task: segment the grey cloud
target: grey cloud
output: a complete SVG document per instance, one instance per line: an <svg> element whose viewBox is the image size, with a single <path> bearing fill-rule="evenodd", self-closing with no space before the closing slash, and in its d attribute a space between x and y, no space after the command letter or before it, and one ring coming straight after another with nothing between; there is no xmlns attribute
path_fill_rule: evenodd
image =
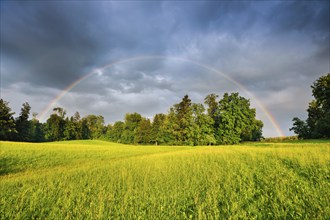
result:
<svg viewBox="0 0 330 220"><path fill-rule="evenodd" d="M63 88L80 74L82 70L92 63L97 62L96 58L102 45L97 45L98 39L91 36L89 32L85 31L88 18L87 16L79 16L82 14L75 14L75 10L71 11L70 8L74 8L79 12L75 6L66 5L62 5L40 3L37 7L33 7L28 3L23 4L18 2L18 5L11 5L4 12L4 21L1 30L2 39L1 43L2 51L2 56L8 56L8 57L24 63L26 67L22 69L18 75L24 73L32 77L28 77L31 83L42 84L53 87L58 87ZM74 23L78 21L78 18L81 23Z"/></svg>
<svg viewBox="0 0 330 220"><path fill-rule="evenodd" d="M174 82L167 76L163 72L159 72L159 68L153 68L160 65L159 64L155 65L153 64L159 60L157 59L155 60L150 60L147 62L141 62L144 64L137 65L136 62L114 65L111 67L98 70L99 72L79 83L73 90L73 91L81 93L94 93L99 95L113 92L126 93L146 93L152 91L156 89L168 90L172 91Z"/></svg>
<svg viewBox="0 0 330 220"><path fill-rule="evenodd" d="M303 32L306 34L312 34L316 31L321 32L325 32L329 34L329 1L290 1L282 4L279 4L274 7L268 18L272 24L272 29L276 34L296 31Z"/></svg>
<svg viewBox="0 0 330 220"><path fill-rule="evenodd" d="M77 2L40 2L40 4L26 3L17 3L6 3L5 7L2 12L4 14L1 31L2 38L1 45L1 50L2 56L14 59L18 62L24 62L30 69L22 68L18 74L25 74L30 76L31 83L42 84L52 87L64 88L74 80L94 67L108 61L112 51L125 50L130 50L133 55L141 48L154 52L159 51L157 48L164 44L164 42L159 43L160 35L152 40L150 34L157 34L156 26L143 25L144 19L142 13L131 13L131 11L123 11L122 14L112 14L112 8L111 3L104 5L108 10L100 10L96 4ZM145 32L150 36L145 36Z"/></svg>

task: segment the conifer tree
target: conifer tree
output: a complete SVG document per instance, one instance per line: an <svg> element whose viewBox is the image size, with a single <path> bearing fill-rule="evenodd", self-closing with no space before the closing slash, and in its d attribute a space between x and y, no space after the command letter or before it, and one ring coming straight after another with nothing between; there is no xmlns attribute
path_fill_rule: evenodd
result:
<svg viewBox="0 0 330 220"><path fill-rule="evenodd" d="M13 116L15 113L16 112L12 112L8 102L7 102L2 99L0 99L0 140L10 140L13 135L17 133L15 126L15 121L13 117Z"/></svg>

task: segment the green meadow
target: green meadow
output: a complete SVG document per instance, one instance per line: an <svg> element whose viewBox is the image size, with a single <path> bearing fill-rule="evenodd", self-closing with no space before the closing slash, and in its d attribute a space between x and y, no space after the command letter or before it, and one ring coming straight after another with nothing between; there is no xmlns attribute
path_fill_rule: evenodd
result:
<svg viewBox="0 0 330 220"><path fill-rule="evenodd" d="M70 141L66 142L37 143L0 142L0 219L330 219L330 141L299 141L284 143L249 143L233 146L188 147L142 146L124 145L100 141Z"/></svg>

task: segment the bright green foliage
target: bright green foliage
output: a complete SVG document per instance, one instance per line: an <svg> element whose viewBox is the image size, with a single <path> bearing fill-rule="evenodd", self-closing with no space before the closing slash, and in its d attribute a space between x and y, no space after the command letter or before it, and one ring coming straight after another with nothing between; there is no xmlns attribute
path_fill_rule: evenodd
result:
<svg viewBox="0 0 330 220"><path fill-rule="evenodd" d="M104 140L112 141L111 134L112 136L113 130L113 125L112 124L108 124L106 127L105 137Z"/></svg>
<svg viewBox="0 0 330 220"><path fill-rule="evenodd" d="M35 144L6 142L0 142L1 157L0 176L0 219L330 219L330 157L329 139L328 141L287 143L261 143L250 145L211 147L158 147L123 145L99 141L77 141Z"/></svg>
<svg viewBox="0 0 330 220"><path fill-rule="evenodd" d="M170 109L167 115L161 114L155 115L154 120L150 127L148 120L144 120L141 115L137 113L129 114L125 115L124 129L115 129L115 126L111 127L107 134L108 139L117 142L128 144L136 143L162 145L205 145L226 144L234 144L243 141L252 141L261 140L263 123L255 118L256 114L255 109L250 109L250 105L249 100L239 96L237 92L230 95L225 94L224 99L219 102L216 100L218 96L214 94L210 94L205 98L205 102L208 106L207 112L202 104L192 103L188 95L184 96L180 103L173 105Z"/></svg>
<svg viewBox="0 0 330 220"><path fill-rule="evenodd" d="M201 104L194 104L196 103L192 104L193 120L193 138L194 144L195 146L200 145L208 145L215 144L216 140L214 136L214 126L213 128L214 123L213 119L207 114L205 114L205 109L203 105Z"/></svg>
<svg viewBox="0 0 330 220"><path fill-rule="evenodd" d="M77 111L75 114L75 115L70 117L70 119L68 118L66 118L66 121L64 133L64 139L67 140L78 140L82 139L81 125L80 120L80 115Z"/></svg>
<svg viewBox="0 0 330 220"><path fill-rule="evenodd" d="M219 96L213 93L211 94L210 94L205 97L204 102L208 107L207 112L210 117L214 120L216 119L216 114L219 104L217 101L217 99Z"/></svg>
<svg viewBox="0 0 330 220"><path fill-rule="evenodd" d="M310 102L307 110L308 114L308 118L305 122L296 117L293 120L293 127L289 130L293 130L301 138L307 139L310 138L330 138L330 73L322 76L312 84L312 92L315 99Z"/></svg>
<svg viewBox="0 0 330 220"><path fill-rule="evenodd" d="M217 129L217 142L220 144L236 144L243 140L251 140L253 135L257 135L257 131L261 129L260 126L262 127L262 123L261 123L255 119L256 113L255 109L251 109L249 100L242 97L237 93L233 93L229 95L226 92L223 97L219 102L218 110L216 114L219 119L219 126Z"/></svg>
<svg viewBox="0 0 330 220"><path fill-rule="evenodd" d="M164 138L164 123L165 125L166 115L164 114L156 114L154 117L151 129L150 138L151 144L155 144L156 145L165 143Z"/></svg>
<svg viewBox="0 0 330 220"><path fill-rule="evenodd" d="M135 131L134 139L134 143L137 144L150 144L151 140L150 133L151 135L151 125L150 120L146 118L142 118L137 127Z"/></svg>
<svg viewBox="0 0 330 220"><path fill-rule="evenodd" d="M83 134L84 133L83 130L84 129L82 124L81 119L79 112L76 112L70 119L73 123L73 132L72 132L74 135L74 139L78 140L82 139L86 139Z"/></svg>
<svg viewBox="0 0 330 220"><path fill-rule="evenodd" d="M208 116L212 118L213 120L213 125L215 129L216 130L219 126L219 118L217 112L218 112L219 104L217 100L217 99L219 96L215 94L212 93L212 94L207 95L204 100L204 102L207 106L207 112Z"/></svg>
<svg viewBox="0 0 330 220"><path fill-rule="evenodd" d="M165 144L172 145L194 145L194 121L193 114L192 103L188 96L189 95L185 95L180 103L176 104L170 108L169 112L164 121L163 132L163 136Z"/></svg>
<svg viewBox="0 0 330 220"><path fill-rule="evenodd" d="M86 123L89 133L89 139L99 139L103 137L106 131L106 129L104 125L104 117L100 115L96 116L97 115L89 115L81 119Z"/></svg>
<svg viewBox="0 0 330 220"><path fill-rule="evenodd" d="M54 113L49 116L51 117L47 120L46 125L46 132L45 136L46 140L51 141L57 141L64 140L64 134L65 124L66 122L64 118L66 113L64 109L58 107L53 109Z"/></svg>
<svg viewBox="0 0 330 220"><path fill-rule="evenodd" d="M247 127L245 131L244 130L241 136L241 139L244 141L260 141L262 137L262 133L263 123L261 120L258 120L254 118L252 121L253 121L252 125Z"/></svg>
<svg viewBox="0 0 330 220"><path fill-rule="evenodd" d="M15 113L16 112L11 112L11 108L8 106L8 102L7 102L2 99L0 99L0 140L8 140L17 132L15 128L15 121L13 117L13 116Z"/></svg>
<svg viewBox="0 0 330 220"><path fill-rule="evenodd" d="M125 123L121 121L117 121L117 123L116 121L112 128L112 132L109 134L110 140L114 142L118 142L121 143L121 137L124 131L125 127Z"/></svg>
<svg viewBox="0 0 330 220"><path fill-rule="evenodd" d="M139 125L140 121L142 120L142 116L138 113L131 113L133 114L127 113L125 116L125 128L123 132L121 137L122 139L122 143L126 143L127 144L132 143L130 144L134 143L135 134L136 130Z"/></svg>
<svg viewBox="0 0 330 220"><path fill-rule="evenodd" d="M176 115L173 107L171 107L165 119L164 124L163 134L164 142L168 145L177 145L179 133L179 127L177 121Z"/></svg>

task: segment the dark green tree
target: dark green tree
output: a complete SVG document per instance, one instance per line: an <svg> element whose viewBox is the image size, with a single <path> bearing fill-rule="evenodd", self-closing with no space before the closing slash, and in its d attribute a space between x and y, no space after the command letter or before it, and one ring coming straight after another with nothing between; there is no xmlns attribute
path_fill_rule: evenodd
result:
<svg viewBox="0 0 330 220"><path fill-rule="evenodd" d="M294 117L292 121L293 121L293 127L289 129L292 130L297 134L299 139L308 138L310 138L311 137L309 128L306 122L302 120L297 117Z"/></svg>
<svg viewBox="0 0 330 220"><path fill-rule="evenodd" d="M106 140L112 141L111 136L113 132L113 125L111 124L109 124L106 126L105 139Z"/></svg>
<svg viewBox="0 0 330 220"><path fill-rule="evenodd" d="M74 115L69 118L66 118L66 123L64 131L64 139L67 140L78 140L82 139L82 133L81 129L80 116L79 112L76 112Z"/></svg>
<svg viewBox="0 0 330 220"><path fill-rule="evenodd" d="M330 72L326 75L322 76L312 84L312 93L316 101L311 103L308 109L308 117L307 122L310 128L313 128L311 132L314 138L330 138Z"/></svg>
<svg viewBox="0 0 330 220"><path fill-rule="evenodd" d="M177 144L182 145L192 145L194 144L193 135L193 124L192 107L192 103L188 96L189 95L185 95L180 103L174 105L174 108L176 116L176 121L178 128Z"/></svg>
<svg viewBox="0 0 330 220"><path fill-rule="evenodd" d="M79 112L76 112L73 116L72 120L74 124L74 130L75 138L76 140L80 140L83 139L83 134L81 122L81 118Z"/></svg>
<svg viewBox="0 0 330 220"><path fill-rule="evenodd" d="M15 136L15 140L18 141L32 141L33 137L33 130L31 121L29 121L29 116L31 108L28 102L27 102L23 104L21 110L19 117L16 118L16 129L17 133Z"/></svg>
<svg viewBox="0 0 330 220"><path fill-rule="evenodd" d="M44 131L43 124L41 124L37 118L37 113L32 113L33 117L31 121L31 126L32 142L41 142L45 141L45 136Z"/></svg>
<svg viewBox="0 0 330 220"><path fill-rule="evenodd" d="M93 139L99 139L104 137L105 136L106 128L104 124L104 117L100 115L99 116L93 115L88 115L85 119L89 130L90 132L90 138Z"/></svg>
<svg viewBox="0 0 330 220"><path fill-rule="evenodd" d="M54 113L55 113L60 117L63 119L65 118L66 112L63 108L59 107L57 107L53 109Z"/></svg>
<svg viewBox="0 0 330 220"><path fill-rule="evenodd" d="M11 137L17 132L15 126L15 121L13 117L13 116L15 113L16 112L12 112L8 102L7 102L2 99L0 99L0 140L10 140Z"/></svg>
<svg viewBox="0 0 330 220"><path fill-rule="evenodd" d="M159 145L164 143L164 127L166 116L167 115L163 114L159 113L161 114L156 114L154 117L151 128L151 135L150 133L151 144Z"/></svg>
<svg viewBox="0 0 330 220"><path fill-rule="evenodd" d="M217 139L218 139L216 135L218 135L218 133L216 132L219 128L219 125L220 121L219 116L217 113L219 106L219 101L217 100L219 96L213 93L208 95L207 95L204 100L204 104L208 105L207 106L207 113L210 118L212 118L213 122L214 137Z"/></svg>
<svg viewBox="0 0 330 220"><path fill-rule="evenodd" d="M207 95L204 100L204 103L208 106L207 111L208 114L215 122L217 118L216 116L218 115L216 113L218 108L218 104L219 104L217 100L217 99L219 96L213 93L208 95Z"/></svg>
<svg viewBox="0 0 330 220"><path fill-rule="evenodd" d="M142 116L138 113L134 112L136 113L127 113L125 116L125 128L123 132L121 137L122 141L122 143L130 144L134 143L134 139L136 130L139 124L142 119Z"/></svg>
<svg viewBox="0 0 330 220"><path fill-rule="evenodd" d="M293 120L293 127L289 130L293 130L299 137L304 139L313 138L330 138L330 73L325 74L327 75L322 76L313 83L312 87L312 93L315 99L310 102L307 110L308 114L308 118L305 122L296 117Z"/></svg>
<svg viewBox="0 0 330 220"><path fill-rule="evenodd" d="M121 121L116 121L118 122L115 122L112 128L112 132L110 134L110 140L114 142L118 142L121 143L122 141L122 135L125 129L125 123Z"/></svg>
<svg viewBox="0 0 330 220"><path fill-rule="evenodd" d="M76 138L76 126L74 120L73 122L73 117L70 117L70 119L68 118L66 118L66 120L64 132L64 140L75 140Z"/></svg>
<svg viewBox="0 0 330 220"><path fill-rule="evenodd" d="M251 135L252 138L248 139L245 140L251 141L259 141L263 138L262 133L262 129L264 125L262 121L260 120L255 119L254 121L253 128L251 131L252 134ZM246 139L242 138L244 140Z"/></svg>
<svg viewBox="0 0 330 220"><path fill-rule="evenodd" d="M151 125L150 120L146 118L142 118L137 127L135 131L134 142L136 144L150 144L151 136Z"/></svg>
<svg viewBox="0 0 330 220"><path fill-rule="evenodd" d="M46 132L45 136L46 140L51 141L57 141L64 140L64 131L66 122L64 117L65 117L66 112L65 111L63 108L58 107L53 109L54 113L50 115L50 116L46 123L46 129L45 127Z"/></svg>
<svg viewBox="0 0 330 220"><path fill-rule="evenodd" d="M79 122L80 139L86 140L87 139L91 139L91 132L89 128L87 119L86 118L82 118Z"/></svg>

